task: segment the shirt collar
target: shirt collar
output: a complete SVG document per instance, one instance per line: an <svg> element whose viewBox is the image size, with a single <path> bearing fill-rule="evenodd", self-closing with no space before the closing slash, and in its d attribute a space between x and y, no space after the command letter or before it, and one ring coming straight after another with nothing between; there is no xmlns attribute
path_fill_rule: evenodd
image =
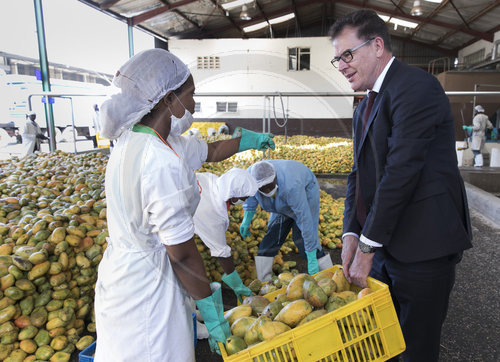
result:
<svg viewBox="0 0 500 362"><path fill-rule="evenodd" d="M391 65L395 58L394 56L393 56L386 65L374 84L373 89L369 90L370 91L374 91L378 93L379 93L385 77Z"/></svg>

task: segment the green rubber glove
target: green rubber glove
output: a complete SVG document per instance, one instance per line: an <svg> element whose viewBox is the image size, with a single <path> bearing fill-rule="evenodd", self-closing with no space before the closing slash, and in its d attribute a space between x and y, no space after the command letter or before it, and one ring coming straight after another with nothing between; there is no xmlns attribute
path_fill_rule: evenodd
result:
<svg viewBox="0 0 500 362"><path fill-rule="evenodd" d="M237 127L234 132L232 138L241 137L238 152L240 152L251 149L255 149L261 151L271 148L273 151L275 148L275 144L273 140L274 135L270 133L259 133L255 132L239 127Z"/></svg>
<svg viewBox="0 0 500 362"><path fill-rule="evenodd" d="M253 210L245 210L243 220L240 227L240 233L241 235L244 239L250 235L249 227L253 217L257 211Z"/></svg>
<svg viewBox="0 0 500 362"><path fill-rule="evenodd" d="M222 281L224 281L234 292L239 302L241 303L243 302L242 295L245 296L252 296L253 294L251 290L244 285L237 271L235 269L233 272L229 274L230 275L224 274L222 277Z"/></svg>
<svg viewBox="0 0 500 362"><path fill-rule="evenodd" d="M317 249L312 250L314 251L306 251L306 253L308 264L308 274L312 275L315 274L319 272L319 267L317 259Z"/></svg>
<svg viewBox="0 0 500 362"><path fill-rule="evenodd" d="M220 351L217 342L225 343L226 339L232 334L228 322L224 319L223 312L223 306L221 288L221 284L216 282L210 284L212 291L212 295L203 299L195 301L195 303L203 318L205 326L207 327L209 334L209 344L212 352L216 352L220 355Z"/></svg>
<svg viewBox="0 0 500 362"><path fill-rule="evenodd" d="M472 126L468 126L464 125L462 126L463 130L473 131L472 130Z"/></svg>

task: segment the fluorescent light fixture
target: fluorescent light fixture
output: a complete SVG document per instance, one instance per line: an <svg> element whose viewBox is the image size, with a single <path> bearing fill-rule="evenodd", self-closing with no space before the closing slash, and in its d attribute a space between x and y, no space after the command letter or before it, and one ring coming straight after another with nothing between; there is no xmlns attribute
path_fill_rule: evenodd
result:
<svg viewBox="0 0 500 362"><path fill-rule="evenodd" d="M385 22L389 22L396 25L409 28L416 28L418 25L418 23L412 22L397 18L393 17L392 18L388 16L379 14L379 17L382 18Z"/></svg>
<svg viewBox="0 0 500 362"><path fill-rule="evenodd" d="M443 1L441 0L426 0L424 1L435 3L440 3Z"/></svg>
<svg viewBox="0 0 500 362"><path fill-rule="evenodd" d="M234 0L236 1L227 2L220 5L225 9L223 10L230 10L243 5L244 5L255 2L253 1L255 0Z"/></svg>
<svg viewBox="0 0 500 362"><path fill-rule="evenodd" d="M245 32L251 32L262 29L263 28L268 26L268 24L266 21L245 27L242 30Z"/></svg>
<svg viewBox="0 0 500 362"><path fill-rule="evenodd" d="M294 18L296 14L292 13L290 13L285 15L271 19L270 18L269 23L265 21L252 25L243 28L244 33L245 32L251 32L262 29L262 28L266 27L270 24L275 24L287 21Z"/></svg>
<svg viewBox="0 0 500 362"><path fill-rule="evenodd" d="M270 19L269 22L271 24L275 24L287 21L295 17L295 15L294 13L290 13L276 18Z"/></svg>

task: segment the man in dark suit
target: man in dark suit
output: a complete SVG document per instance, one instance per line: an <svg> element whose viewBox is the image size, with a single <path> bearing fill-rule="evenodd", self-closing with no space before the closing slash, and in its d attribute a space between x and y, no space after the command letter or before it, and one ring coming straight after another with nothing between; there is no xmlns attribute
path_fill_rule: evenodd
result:
<svg viewBox="0 0 500 362"><path fill-rule="evenodd" d="M354 91L370 91L353 114L354 142L354 161L352 171L348 178L344 217L342 263L348 281L364 287L368 275L388 284L401 324L407 347L403 355L405 361L438 361L440 333L447 312L449 296L455 280L455 266L461 258L462 251L471 247L471 231L464 185L458 169L455 149L454 122L447 97L436 78L424 71L407 65L395 59L391 51L390 38L385 22L372 10L360 10L337 20L330 30L335 56L331 63L346 77Z"/></svg>

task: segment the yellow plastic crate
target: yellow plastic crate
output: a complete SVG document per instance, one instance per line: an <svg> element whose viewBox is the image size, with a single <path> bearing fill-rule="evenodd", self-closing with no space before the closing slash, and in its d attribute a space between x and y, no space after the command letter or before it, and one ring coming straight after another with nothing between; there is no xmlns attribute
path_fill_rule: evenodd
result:
<svg viewBox="0 0 500 362"><path fill-rule="evenodd" d="M387 285L372 278L368 278L368 286L372 289L372 293L351 303L301 326L279 335L268 341L261 342L229 357L223 344L219 343L220 350L224 361L231 362L298 361L347 362L384 361L401 353L405 350L405 344L402 333ZM278 293L282 293L287 289L283 288L264 296L272 302ZM334 272L342 266L336 265L327 270Z"/></svg>

